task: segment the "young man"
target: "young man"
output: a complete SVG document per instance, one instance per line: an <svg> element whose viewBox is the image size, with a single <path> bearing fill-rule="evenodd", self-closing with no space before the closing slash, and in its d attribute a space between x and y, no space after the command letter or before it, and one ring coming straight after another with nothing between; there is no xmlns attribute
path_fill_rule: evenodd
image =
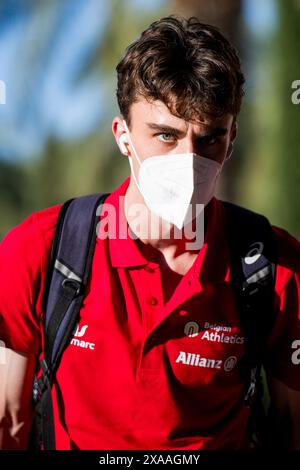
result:
<svg viewBox="0 0 300 470"><path fill-rule="evenodd" d="M131 176L107 198L106 204L115 209L116 218L108 214L108 237L98 236L87 291L74 337L64 352L53 386L54 419L57 449L249 449L248 427L250 410L244 403L246 383L239 366L245 353L245 337L233 293L225 208L213 195L223 165L231 153L236 134L236 119L241 103L244 80L236 50L215 28L192 19L187 20L168 17L154 23L129 47L118 65L118 99L122 117L113 119L112 130L122 153L129 158ZM60 206L55 206L32 215L9 233L2 243L0 253L0 338L6 346L6 365L2 367L4 386L1 412L2 444L3 448L25 448L32 417L31 391L37 358L43 349L43 294L50 251ZM281 443L283 447L300 448L300 360L298 352L300 341L300 243L284 230L273 227L278 258L275 291L276 323L268 340L266 366L276 419L281 421ZM204 242L191 244L186 231L203 215L201 203L204 207L205 227ZM127 237L117 236L124 228ZM196 230L193 243L202 230Z"/></svg>

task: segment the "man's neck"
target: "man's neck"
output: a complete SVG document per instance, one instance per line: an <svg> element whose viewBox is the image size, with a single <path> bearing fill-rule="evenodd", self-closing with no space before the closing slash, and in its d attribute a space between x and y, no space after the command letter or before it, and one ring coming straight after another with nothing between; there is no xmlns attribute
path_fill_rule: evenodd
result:
<svg viewBox="0 0 300 470"><path fill-rule="evenodd" d="M185 270L196 257L200 248L196 243L194 250L189 247L194 244L192 239L186 239L186 229L179 230L168 222L157 216L150 211L136 186L130 182L126 192L124 201L125 205L124 209L126 218L131 231L137 239L139 247L147 259L159 259L161 253L171 269L175 268L174 270L183 274ZM197 237L197 230L195 230L195 237Z"/></svg>

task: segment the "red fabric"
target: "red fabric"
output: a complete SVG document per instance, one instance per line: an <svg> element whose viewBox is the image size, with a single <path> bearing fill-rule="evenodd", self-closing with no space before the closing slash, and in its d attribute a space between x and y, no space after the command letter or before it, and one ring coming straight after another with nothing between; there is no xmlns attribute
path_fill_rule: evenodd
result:
<svg viewBox="0 0 300 470"><path fill-rule="evenodd" d="M136 242L129 237L113 239L97 240L90 281L81 312L77 335L64 353L53 392L56 428L57 449L235 449L247 447L247 424L248 412L243 403L245 388L238 366L244 352L244 341L230 281L229 255L224 228L223 206L214 198L209 205L209 221L203 246L190 270L184 276L172 278L171 290L177 287L169 299L170 285L166 285L158 263L146 259ZM23 353L36 353L41 349L42 295L45 276L54 229L60 206L55 206L32 215L8 234L0 246L0 338L8 347ZM279 310L275 327L269 342L268 366L272 374L290 387L300 390L300 366L297 362L297 351L291 344L300 337L300 281L300 243L282 229L274 228L280 257L276 285L276 306ZM106 199L120 215L120 228L127 228L122 199L118 197L124 194L128 185L128 179Z"/></svg>

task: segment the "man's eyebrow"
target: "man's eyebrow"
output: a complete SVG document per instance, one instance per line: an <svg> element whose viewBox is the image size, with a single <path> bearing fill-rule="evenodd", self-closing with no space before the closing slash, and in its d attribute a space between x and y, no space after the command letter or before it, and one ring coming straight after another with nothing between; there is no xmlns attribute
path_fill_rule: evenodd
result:
<svg viewBox="0 0 300 470"><path fill-rule="evenodd" d="M168 133L180 135L184 135L185 133L185 131L179 129L171 126L167 125L152 123L147 123L147 125L150 129L158 131L164 133Z"/></svg>
<svg viewBox="0 0 300 470"><path fill-rule="evenodd" d="M213 128L200 136L200 138L205 138L215 136L222 136L227 134L228 132L228 128L216 127L217 128Z"/></svg>
<svg viewBox="0 0 300 470"><path fill-rule="evenodd" d="M180 136L185 134L185 131L182 130L168 125L159 124L155 123L147 123L147 125L150 129L161 132L162 133L166 133L175 134ZM215 127L217 128L212 128L206 132L200 135L199 134L199 138L206 138L214 136L219 136L226 135L228 131L228 128L220 127Z"/></svg>

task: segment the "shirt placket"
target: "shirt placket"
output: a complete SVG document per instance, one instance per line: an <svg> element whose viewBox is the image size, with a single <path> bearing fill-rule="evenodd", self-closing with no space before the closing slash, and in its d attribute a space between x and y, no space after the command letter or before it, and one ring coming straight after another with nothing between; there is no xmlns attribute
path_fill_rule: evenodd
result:
<svg viewBox="0 0 300 470"><path fill-rule="evenodd" d="M159 340L159 328L162 322L169 316L180 308L181 304L194 295L202 291L202 287L192 272L190 276L186 276L177 292L170 301L164 304L164 299L161 276L159 265L151 263L143 267L139 276L139 284L142 283L142 289L139 289L142 314L143 332L143 338L141 351L138 370L141 376L159 375L162 365L163 346Z"/></svg>
<svg viewBox="0 0 300 470"><path fill-rule="evenodd" d="M160 370L162 361L161 360L162 350L161 346L157 343L157 336L155 331L153 331L153 327L157 322L157 320L161 314L162 309L164 309L164 300L161 276L159 265L155 263L149 263L142 267L135 273L136 277L136 286L140 286L137 291L142 314L142 346L139 359L138 374L145 376L157 375Z"/></svg>

